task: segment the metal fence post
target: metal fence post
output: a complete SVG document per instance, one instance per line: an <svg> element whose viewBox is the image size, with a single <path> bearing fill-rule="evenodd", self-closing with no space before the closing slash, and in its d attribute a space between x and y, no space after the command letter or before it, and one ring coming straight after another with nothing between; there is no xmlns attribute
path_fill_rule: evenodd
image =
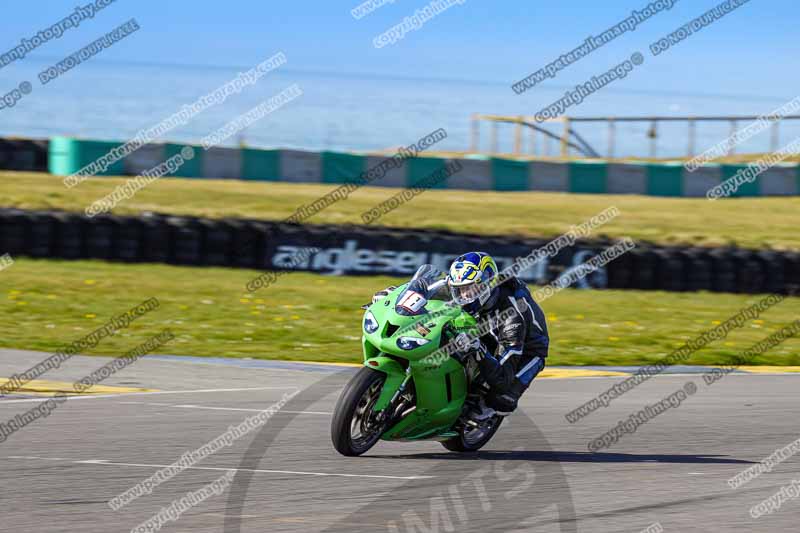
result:
<svg viewBox="0 0 800 533"><path fill-rule="evenodd" d="M737 120L730 120L730 137L733 138L737 130ZM735 142L729 143L727 155L731 155L735 153Z"/></svg>
<svg viewBox="0 0 800 533"><path fill-rule="evenodd" d="M473 113L472 116L472 121L471 143L470 152L474 153L478 152L479 148L479 120L477 114Z"/></svg>
<svg viewBox="0 0 800 533"><path fill-rule="evenodd" d="M652 120L651 127L647 134L651 140L650 153L650 158L655 158L657 154L657 138L658 134L657 127L658 120Z"/></svg>
<svg viewBox="0 0 800 533"><path fill-rule="evenodd" d="M615 122L613 118L609 118L607 122L608 126L608 158L613 158L615 149Z"/></svg>
<svg viewBox="0 0 800 533"><path fill-rule="evenodd" d="M780 122L775 120L772 124L771 130L770 151L774 153L778 150L779 140L779 126Z"/></svg>
<svg viewBox="0 0 800 533"><path fill-rule="evenodd" d="M560 151L561 157L569 157L569 145L570 123L570 118L566 116L562 116L563 125L564 125L561 138L561 144Z"/></svg>

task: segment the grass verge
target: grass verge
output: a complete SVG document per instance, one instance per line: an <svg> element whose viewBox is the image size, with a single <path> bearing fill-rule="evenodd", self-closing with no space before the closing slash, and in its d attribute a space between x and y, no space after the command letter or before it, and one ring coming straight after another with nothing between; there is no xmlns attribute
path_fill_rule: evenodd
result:
<svg viewBox="0 0 800 533"><path fill-rule="evenodd" d="M661 244L736 245L753 248L800 249L800 198L749 198L717 200L651 197L630 195L584 195L557 193L429 190L379 219L375 224L401 228L429 228L471 233L554 237L611 206L618 206L621 215L598 230L596 234L616 238L628 236L638 241L648 241ZM336 185L322 185L173 178L159 180L118 205L114 212L118 214L134 214L151 211L216 218L241 217L275 220L285 219L300 206L309 204L333 189ZM127 178L93 177L72 190L65 188L60 177L37 173L0 172L0 206L30 209L59 209L81 212L92 202L105 196ZM307 223L362 223L360 215L397 193L397 188L364 187L308 219Z"/></svg>
<svg viewBox="0 0 800 533"><path fill-rule="evenodd" d="M339 362L360 362L361 306L377 290L406 280L383 277L336 277L294 272L281 278L274 286L249 295L243 287L257 272L244 270L115 264L96 261L54 261L21 259L0 273L0 347L54 351L102 326L107 319L154 295L161 303L160 308L134 321L129 328L103 340L90 354L118 356L168 327L177 337L158 352L171 354ZM652 362L761 298L753 295L619 291L584 291L567 289L543 303L548 319L552 341L549 365L638 365ZM692 355L686 364L726 364L738 353L800 316L800 298L789 298L766 312L762 317ZM759 358L755 364L800 365L800 339L791 339Z"/></svg>

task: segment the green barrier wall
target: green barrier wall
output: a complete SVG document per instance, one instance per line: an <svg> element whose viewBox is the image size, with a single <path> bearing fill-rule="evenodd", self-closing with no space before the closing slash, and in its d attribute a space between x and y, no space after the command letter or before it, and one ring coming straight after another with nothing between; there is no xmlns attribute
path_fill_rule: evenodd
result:
<svg viewBox="0 0 800 533"><path fill-rule="evenodd" d="M684 167L680 164L647 164L647 194L653 196L678 197L683 196L683 177Z"/></svg>
<svg viewBox="0 0 800 533"><path fill-rule="evenodd" d="M246 148L242 150L242 164L241 175L243 180L270 181L280 181L280 150L258 150Z"/></svg>
<svg viewBox="0 0 800 533"><path fill-rule="evenodd" d="M77 172L87 165L101 158L122 144L117 142L83 140L64 137L53 137L50 142L48 167L51 173L64 176ZM124 173L124 158L109 165L106 170L94 173L98 175L120 175Z"/></svg>
<svg viewBox="0 0 800 533"><path fill-rule="evenodd" d="M446 166L447 160L442 158L432 157L424 157L420 158L411 158L405 161L407 170L406 181L408 187L414 187L421 180L429 178L433 174ZM447 180L443 180L430 187L433 189L447 189Z"/></svg>
<svg viewBox="0 0 800 533"><path fill-rule="evenodd" d="M366 157L359 155L324 151L322 154L322 177L323 183L341 184L348 183L361 183L360 175L366 170Z"/></svg>
<svg viewBox="0 0 800 533"><path fill-rule="evenodd" d="M800 166L799 164L796 170L797 175L796 176L796 183L797 191L800 192Z"/></svg>
<svg viewBox="0 0 800 533"><path fill-rule="evenodd" d="M190 160L185 161L183 165L170 175L177 177L197 178L202 177L202 163L205 152L201 147L194 146L194 158ZM165 160L178 154L185 145L181 144L165 144Z"/></svg>
<svg viewBox="0 0 800 533"><path fill-rule="evenodd" d="M731 194L731 197L749 197L760 196L760 176L757 176L753 182L745 182L741 184L733 194ZM721 165L722 175L722 182L734 176L739 170L743 170L748 167L745 165Z"/></svg>
<svg viewBox="0 0 800 533"><path fill-rule="evenodd" d="M607 165L603 163L583 162L568 162L569 176L569 192L580 193L594 193L598 194L607 192Z"/></svg>
<svg viewBox="0 0 800 533"><path fill-rule="evenodd" d="M629 163L646 168L645 174L636 180L631 178L631 169L624 163L609 165L609 161L550 162L546 163L491 157L485 169L472 166L467 180L444 180L432 186L437 189L462 187L471 188L477 183L479 188L501 191L529 191L532 166L536 164L537 181L548 184L547 190L577 193L601 194L608 192L610 181L614 192L667 197L700 196L703 189L717 179L709 180L709 168L690 174L680 162L654 163ZM101 158L121 143L54 137L49 141L48 166L50 172L57 175L70 175ZM240 153L240 173L228 172L228 177L259 181L318 182L320 174L315 170L313 180L303 172L288 179L284 174L290 151L241 148ZM320 160L322 182L330 184L360 183L359 177L367 170L367 161L381 160L386 156L343 153L326 151L319 154L312 152L308 154ZM766 195L798 195L800 191L800 165L794 165L797 186L784 179L772 179L768 170L753 182L742 184L732 197L748 197ZM230 167L230 151L207 151L195 146L195 159L186 161L174 175L180 177L198 178L203 176L203 168L217 169ZM410 188L443 168L450 159L423 156L406 160L397 177ZM710 170L720 169L720 179L724 181L746 166L741 165L709 165ZM100 175L125 175L125 159L110 164ZM163 154L166 159L180 152L183 144L164 144ZM142 164L131 156L129 169L140 169ZM472 160L481 156L471 155L463 160Z"/></svg>
<svg viewBox="0 0 800 533"><path fill-rule="evenodd" d="M526 161L520 161L495 158L491 158L491 170L493 181L493 189L499 191L524 191L529 189L528 182L529 166Z"/></svg>

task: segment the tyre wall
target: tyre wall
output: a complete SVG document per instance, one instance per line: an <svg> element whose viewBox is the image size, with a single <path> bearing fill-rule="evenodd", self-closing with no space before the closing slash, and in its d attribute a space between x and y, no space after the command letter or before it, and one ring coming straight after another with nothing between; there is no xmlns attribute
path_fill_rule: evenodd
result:
<svg viewBox="0 0 800 533"><path fill-rule="evenodd" d="M441 231L405 230L378 227L288 224L253 220L226 219L218 220L164 215L122 216L107 215L90 218L75 213L0 209L0 253L37 258L94 259L134 263L161 263L202 267L215 266L269 270L290 269L334 275L376 275L409 276L424 262L445 269L456 256L468 250L482 250L493 254L501 269L545 244L543 240L459 234ZM800 294L800 253L732 248L665 247L638 243L636 247L576 283L577 287L646 290ZM578 241L523 272L519 276L529 283L546 284L610 246L612 241ZM298 263L296 259L303 248L319 249Z"/></svg>

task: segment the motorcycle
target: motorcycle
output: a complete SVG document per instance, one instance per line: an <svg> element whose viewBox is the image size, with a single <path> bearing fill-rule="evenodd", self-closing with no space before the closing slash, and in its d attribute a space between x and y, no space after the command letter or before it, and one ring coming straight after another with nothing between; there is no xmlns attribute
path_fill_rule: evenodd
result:
<svg viewBox="0 0 800 533"><path fill-rule="evenodd" d="M380 440L395 441L436 440L451 452L476 452L490 440L500 427L503 417L495 415L485 420L472 421L467 414L486 392L478 378L478 368L471 358L453 357L460 354L456 341L461 333L472 336L477 324L473 317L450 303L442 273L430 265L423 265L409 282L394 289L385 297L366 306L362 324L363 366L349 381L337 401L331 426L332 443L338 452L346 456L357 456L366 452Z"/></svg>

